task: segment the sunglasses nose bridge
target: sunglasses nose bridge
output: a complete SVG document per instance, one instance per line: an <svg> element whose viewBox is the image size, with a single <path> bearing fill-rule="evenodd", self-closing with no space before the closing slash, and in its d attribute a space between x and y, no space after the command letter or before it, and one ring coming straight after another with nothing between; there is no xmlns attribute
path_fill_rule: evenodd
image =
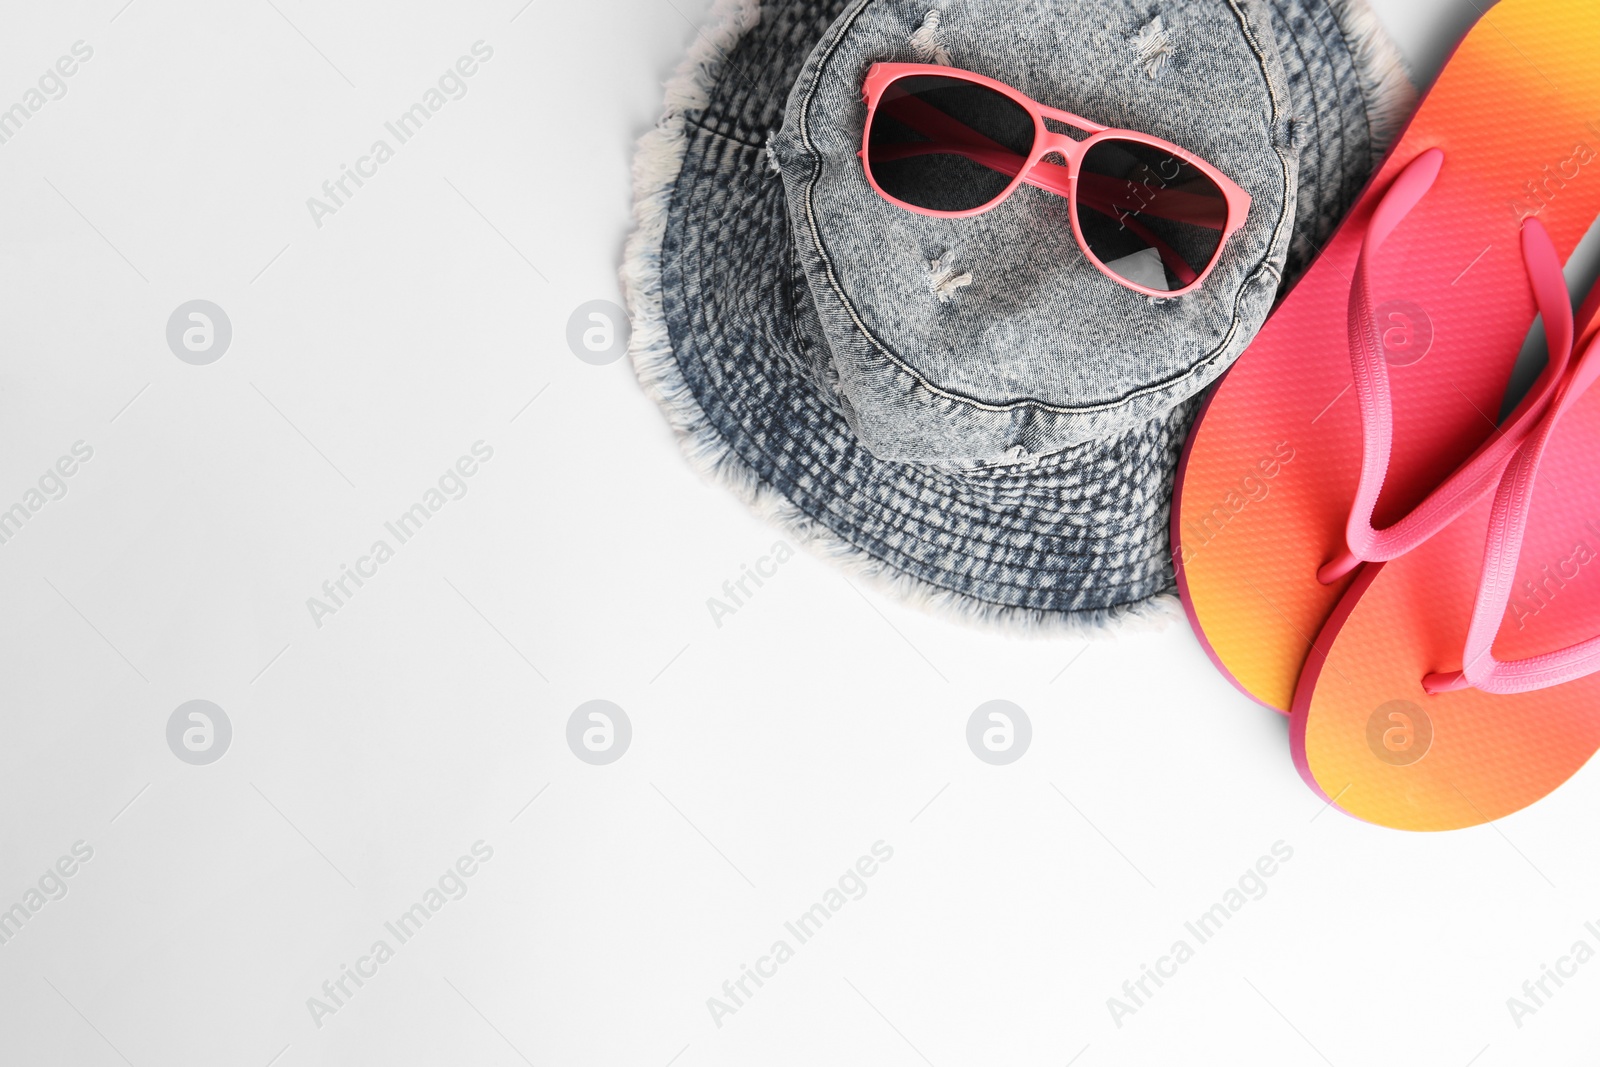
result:
<svg viewBox="0 0 1600 1067"><path fill-rule="evenodd" d="M1075 162L1082 153L1083 149L1080 143L1069 136L1052 131L1046 130L1039 142L1040 152L1043 156L1052 153L1058 153L1070 163Z"/></svg>

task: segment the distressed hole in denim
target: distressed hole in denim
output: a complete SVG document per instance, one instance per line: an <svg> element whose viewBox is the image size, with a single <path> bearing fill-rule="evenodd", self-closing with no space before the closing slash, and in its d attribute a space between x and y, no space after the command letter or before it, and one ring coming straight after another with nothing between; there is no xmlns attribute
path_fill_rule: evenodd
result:
<svg viewBox="0 0 1600 1067"><path fill-rule="evenodd" d="M1155 79L1165 72L1172 58L1173 48L1170 36L1163 23L1162 17L1158 15L1138 31L1131 43L1137 62L1142 64L1148 77Z"/></svg>
<svg viewBox="0 0 1600 1067"><path fill-rule="evenodd" d="M969 272L960 271L955 268L953 254L947 253L928 261L928 279L931 292L936 296L940 303L947 303L953 300L957 290L972 284L973 278Z"/></svg>
<svg viewBox="0 0 1600 1067"><path fill-rule="evenodd" d="M1007 453L1008 465L1024 470L1032 470L1038 467L1043 457L1032 452L1024 446L1019 444L1011 447Z"/></svg>
<svg viewBox="0 0 1600 1067"><path fill-rule="evenodd" d="M909 39L909 46L919 61L947 66L953 65L952 57L938 37L938 33L942 16L937 9L927 11L922 23Z"/></svg>

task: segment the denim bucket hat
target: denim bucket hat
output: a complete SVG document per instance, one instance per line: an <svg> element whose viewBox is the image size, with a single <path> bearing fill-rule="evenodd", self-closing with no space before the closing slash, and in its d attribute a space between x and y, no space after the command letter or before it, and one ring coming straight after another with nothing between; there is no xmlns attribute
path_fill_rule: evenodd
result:
<svg viewBox="0 0 1600 1067"><path fill-rule="evenodd" d="M668 91L665 117L641 140L635 164L636 223L623 271L635 368L699 470L729 486L800 541L918 604L969 619L1040 629L1096 629L1118 620L1177 616L1167 531L1173 471L1201 391L1232 363L1356 197L1414 103L1401 61L1363 0L916 0L722 0ZM1075 241L1065 199L1027 186L979 218L939 218L909 213L875 194L862 173L863 77L875 62L941 63L999 79L1047 106L1169 140L1208 160L1252 195L1252 208L1202 288L1183 297L1153 298L1116 284L1087 260Z"/></svg>

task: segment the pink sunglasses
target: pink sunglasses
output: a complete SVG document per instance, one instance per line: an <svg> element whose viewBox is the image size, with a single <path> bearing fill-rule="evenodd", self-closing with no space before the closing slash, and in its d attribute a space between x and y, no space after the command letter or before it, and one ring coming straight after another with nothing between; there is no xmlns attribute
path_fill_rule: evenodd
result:
<svg viewBox="0 0 1600 1067"><path fill-rule="evenodd" d="M1114 129L1036 102L1002 82L951 67L920 64L874 64L863 83L868 112L861 154L869 184L886 200L914 213L949 218L972 217L994 209L1025 183L1068 198L1073 233L1086 256L1108 277L1140 293L1162 297L1181 296L1199 287L1216 264L1226 239L1243 226L1251 203L1249 194L1204 160L1169 142L1135 131ZM1048 129L1046 119L1089 133L1082 141ZM1057 153L1066 166L1043 161Z"/></svg>

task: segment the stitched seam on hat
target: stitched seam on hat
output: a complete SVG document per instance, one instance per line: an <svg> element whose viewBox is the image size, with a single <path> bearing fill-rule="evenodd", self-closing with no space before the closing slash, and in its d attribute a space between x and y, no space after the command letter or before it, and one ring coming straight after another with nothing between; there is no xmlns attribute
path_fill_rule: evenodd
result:
<svg viewBox="0 0 1600 1067"><path fill-rule="evenodd" d="M1081 405L1056 405L1030 398L1002 403L982 401L936 385L894 353L867 327L840 284L818 228L813 195L823 169L821 156L812 141L809 129L809 109L825 71L839 45L871 0L864 0L836 33L818 64L802 99L798 125L803 145L812 157L812 173L806 184L804 200L809 230L831 287L860 333L888 360L931 393L980 410L1002 412L1030 408L1060 415L1087 414L1127 407L1131 401L1170 390L1208 370L1232 344L1240 325L1239 306L1246 290L1267 263L1292 215L1288 209L1295 198L1287 183L1288 165L1281 146L1273 145L1285 173L1284 207L1258 267L1247 275L1236 296L1230 327L1220 343L1191 367L1170 377L1136 388L1118 398ZM1272 125L1275 129L1281 117L1280 101L1265 70L1265 55L1236 0L1227 0L1261 69L1272 108Z"/></svg>
<svg viewBox="0 0 1600 1067"><path fill-rule="evenodd" d="M1165 525L1141 537L1158 520L1129 515L1117 516L1124 521L1072 521L1082 516L1036 512L1031 517L1007 508L996 508L979 494L964 493L959 485L937 479L916 465L883 464L894 467L895 476L884 477L866 505L880 517L891 516L894 521L882 524L901 529L900 519L921 526L928 523L925 492L933 491L947 497L950 505L957 505L963 522L970 520L969 510L988 514L1006 552L1023 548L1009 540L1012 535L1044 535L1070 541L1099 533L1119 542L1114 551L1140 553L1129 562L1152 562L1169 554L1165 548L1144 554L1144 547L1167 542ZM740 414L729 412L748 448L763 459L767 467L759 476L799 508L816 518L813 508L845 519L843 514L826 502L819 503L810 477L798 477L788 463L794 458L786 452L774 452L762 444L763 435L752 432ZM856 544L885 562L898 557L902 570L908 562L923 566L935 565L904 548L896 548L874 529L880 524L849 518ZM1026 591L1031 587L1028 580L990 577L983 579L989 585ZM975 553L988 566L1036 572L1045 564L1004 563ZM1074 567L1053 566L1063 574L1095 575L1089 563ZM1107 588L1132 588L1142 583L1142 579L1134 578L1118 583L1106 583ZM1121 541L1126 534L1137 535L1130 541Z"/></svg>
<svg viewBox="0 0 1600 1067"><path fill-rule="evenodd" d="M1290 180L1290 163L1283 147L1274 136L1273 150L1278 157L1283 175L1284 196L1277 225L1256 269L1251 272L1250 279L1256 278L1265 270L1281 283L1282 271L1271 261L1272 251L1282 242L1286 253L1296 211L1298 198L1298 174L1293 184ZM1271 128L1277 130L1285 117L1283 103L1267 70L1268 62L1263 46L1238 0L1227 0L1256 59L1262 74L1271 108ZM1235 301L1233 325L1224 344L1229 344L1239 325L1239 305L1244 295L1242 287ZM1207 361L1207 365L1218 357L1223 349L1219 347ZM1281 90L1288 93L1287 80Z"/></svg>

